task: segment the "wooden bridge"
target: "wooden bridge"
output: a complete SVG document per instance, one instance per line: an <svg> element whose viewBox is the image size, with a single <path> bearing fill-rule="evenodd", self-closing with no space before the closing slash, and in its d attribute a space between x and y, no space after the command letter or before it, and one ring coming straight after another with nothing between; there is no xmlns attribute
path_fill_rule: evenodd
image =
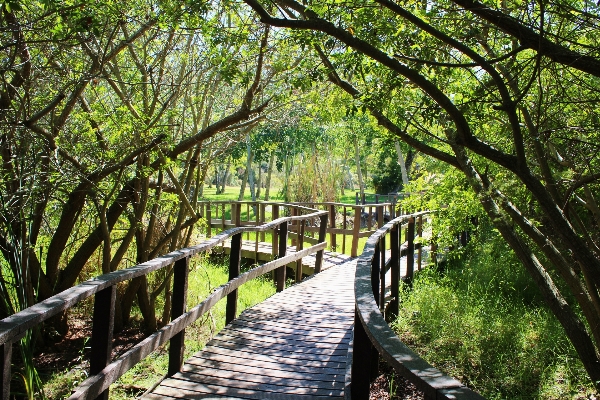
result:
<svg viewBox="0 0 600 400"><path fill-rule="evenodd" d="M28 330L91 296L95 296L89 377L74 392L69 399L92 398L108 399L110 385L147 355L169 342L169 364L167 376L146 398L318 399L327 397L369 399L369 382L376 374L379 357L383 357L396 371L423 390L427 399L477 399L481 397L428 364L400 342L385 321L398 314L400 277L410 281L416 264L420 268L421 252L414 240L427 213L396 217L384 224L383 205L375 219L379 220L379 229L371 233L360 258L326 251L325 236L351 233L353 242L369 224L361 223L364 208L356 208L353 227L340 226L335 212L339 205L326 203L323 211L294 204L254 204L255 221L243 220L241 211L245 203L232 203L228 220L225 211L213 221L211 204L203 209L209 223L206 236L211 236L215 223L233 227L195 246L179 250L136 266L94 278L10 317L0 321L0 345L4 355L2 389L3 399L10 399L10 371L12 347ZM111 359L113 322L117 284L169 266L173 267L172 321L115 359ZM207 299L187 310L187 277L190 256L229 247L229 282L215 290ZM227 297L226 326L203 350L184 362L183 357L185 328L209 311L219 300ZM275 272L277 294L237 316L237 289L246 282L271 271ZM242 274L240 268L245 233L247 246L269 250L271 260ZM286 267L295 267L296 284L286 289ZM269 210L272 222L265 222ZM290 248L289 235L295 241ZM271 238L268 244L264 241L269 234ZM374 216L368 212L367 220ZM305 242L312 245L304 249Z"/></svg>

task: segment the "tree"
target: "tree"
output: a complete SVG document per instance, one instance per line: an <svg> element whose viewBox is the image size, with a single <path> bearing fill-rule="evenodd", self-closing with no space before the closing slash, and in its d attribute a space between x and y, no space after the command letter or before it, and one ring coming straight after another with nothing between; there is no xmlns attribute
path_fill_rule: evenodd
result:
<svg viewBox="0 0 600 400"><path fill-rule="evenodd" d="M2 265L0 313L3 317L68 288L80 280L130 265L130 260L141 262L190 242L198 216L195 205L209 165L242 137L248 128L258 124L276 101L273 86L286 72L290 61L279 55L272 59L270 31L251 16L226 5L171 5L167 3L148 9L144 3L105 3L63 8L59 2L16 2L17 6L2 5L0 24L3 38L0 98L0 115L3 127L0 137L1 166L0 261ZM135 280L120 289L116 325L126 324L133 302L137 299L148 330L168 320L170 293L168 270L164 275ZM158 296L164 296L164 311L157 322L154 304ZM24 288L23 296L13 301L15 288ZM102 260L99 265L89 262L96 254ZM65 330L64 318L56 327Z"/></svg>
<svg viewBox="0 0 600 400"><path fill-rule="evenodd" d="M264 22L273 26L293 29L296 36L313 45L323 63L322 74L370 112L380 125L420 152L436 158L460 170L488 216L537 284L548 305L563 327L596 387L600 390L600 252L598 232L598 143L599 111L595 106L600 75L599 38L597 27L599 6L589 1L578 3L560 0L552 3L533 3L524 8L518 3L501 2L499 8L471 0L455 0L432 3L380 0L351 3L313 2L306 6L293 0L276 1L280 8L270 12L257 0L244 0ZM405 129L403 121L411 121Z"/></svg>

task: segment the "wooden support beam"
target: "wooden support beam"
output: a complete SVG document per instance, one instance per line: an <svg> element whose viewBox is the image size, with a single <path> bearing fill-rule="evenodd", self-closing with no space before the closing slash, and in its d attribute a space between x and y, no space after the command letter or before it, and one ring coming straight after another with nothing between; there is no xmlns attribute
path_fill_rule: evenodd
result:
<svg viewBox="0 0 600 400"><path fill-rule="evenodd" d="M240 272L242 248L242 234L238 233L233 236L231 240L231 249L229 263L229 281L239 276ZM226 314L226 324L228 324L235 319L237 311L237 306L238 292L237 289L227 295Z"/></svg>
<svg viewBox="0 0 600 400"><path fill-rule="evenodd" d="M354 221L352 241L351 254L352 257L358 257L358 245L360 228L361 218L361 207L354 207Z"/></svg>
<svg viewBox="0 0 600 400"><path fill-rule="evenodd" d="M300 222L299 230L296 241L296 251L300 251L303 249L304 239L304 234L305 220L301 220ZM296 284L302 280L302 259L296 260L296 275L295 273Z"/></svg>
<svg viewBox="0 0 600 400"><path fill-rule="evenodd" d="M329 204L329 219L330 221L329 226L332 228L336 228L336 222L335 218L336 214L336 210L335 205L331 204L330 206ZM332 232L331 234L330 232L330 247L333 251L337 251L336 246L337 248L336 241L336 234Z"/></svg>
<svg viewBox="0 0 600 400"><path fill-rule="evenodd" d="M1 383L2 387L2 400L9 400L10 398L11 367L12 357L12 342L8 342L0 345L0 356L3 358L0 360L0 364L2 367L3 374Z"/></svg>
<svg viewBox="0 0 600 400"><path fill-rule="evenodd" d="M423 231L423 216L419 216L417 220L418 221L417 228L417 236L422 239ZM417 264L417 268L419 272L422 268L422 242L418 247Z"/></svg>
<svg viewBox="0 0 600 400"><path fill-rule="evenodd" d="M97 374L105 368L111 361L112 344L114 327L114 320L116 293L116 285L112 285L96 293L94 303L90 363L90 376ZM108 389L95 398L98 400L109 400L109 391Z"/></svg>
<svg viewBox="0 0 600 400"><path fill-rule="evenodd" d="M189 256L175 262L173 273L173 291L171 309L171 321L182 315L186 312L187 300L188 277L189 271ZM185 328L170 338L168 370L167 375L171 376L180 371L183 364L184 350Z"/></svg>
<svg viewBox="0 0 600 400"><path fill-rule="evenodd" d="M325 241L327 226L328 216L323 214L320 218L319 234L318 238L319 244ZM321 272L323 263L324 249L317 252L315 264L315 273Z"/></svg>
<svg viewBox="0 0 600 400"><path fill-rule="evenodd" d="M386 317L388 322L396 318L399 312L399 290L400 268L400 227L398 223L390 230L390 242L391 258L390 262L391 276L391 296L392 298L387 310Z"/></svg>
<svg viewBox="0 0 600 400"><path fill-rule="evenodd" d="M379 294L380 284L380 272L382 268L381 263L381 253L380 248L381 242L378 242L375 247L372 261L371 276L371 281L373 296L378 306L380 306L380 298Z"/></svg>
<svg viewBox="0 0 600 400"><path fill-rule="evenodd" d="M212 228L211 223L212 219L211 212L211 204L209 201L206 205L206 211L207 229L207 236L209 239L212 235Z"/></svg>
<svg viewBox="0 0 600 400"><path fill-rule="evenodd" d="M362 324L357 312L355 312L353 347L353 357L351 371L351 400L369 400L370 394L370 381L373 374L372 368L373 364L370 360L377 354Z"/></svg>
<svg viewBox="0 0 600 400"><path fill-rule="evenodd" d="M407 267L406 277L405 280L407 284L412 285L412 281L414 276L414 252L415 248L414 244L415 228L415 218L410 216L407 229L407 253L406 257Z"/></svg>
<svg viewBox="0 0 600 400"><path fill-rule="evenodd" d="M286 255L287 247L287 242L288 226L286 221L279 226L279 242L278 257L281 258ZM279 292L283 291L285 289L286 271L286 267L287 266L283 265L276 270L276 280L277 284L276 291Z"/></svg>
<svg viewBox="0 0 600 400"><path fill-rule="evenodd" d="M380 275L380 283L379 300L380 310L385 316L385 295L386 285L385 281L386 269L386 236L382 235L380 239Z"/></svg>

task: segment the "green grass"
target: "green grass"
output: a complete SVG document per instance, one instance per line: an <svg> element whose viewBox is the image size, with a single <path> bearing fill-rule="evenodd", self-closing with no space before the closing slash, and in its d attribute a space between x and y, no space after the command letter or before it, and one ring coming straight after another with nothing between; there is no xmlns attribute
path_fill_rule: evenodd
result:
<svg viewBox="0 0 600 400"><path fill-rule="evenodd" d="M133 399L138 397L160 380L166 373L168 365L168 344L147 357L122 376L116 383L111 386L110 398L118 400ZM217 287L228 281L228 272L225 262L215 263L209 260L197 261L192 260L188 284L188 309L201 302ZM208 313L186 329L185 352L185 359L202 349L209 340L225 326L225 311L226 299L223 299ZM48 398L56 399L68 397L73 389L86 378L87 366L82 355L82 366L73 368L68 371L57 371L45 385L45 393ZM247 308L259 303L276 292L271 278L268 274L244 284L238 291L238 314Z"/></svg>
<svg viewBox="0 0 600 400"><path fill-rule="evenodd" d="M593 392L593 387L576 353L558 321L544 304L534 284L524 270L497 238L480 246L483 250L469 253L467 261L453 263L444 274L429 269L417 274L412 291L405 288L402 297L401 314L394 324L394 328L402 340L434 365L490 399L583 399Z"/></svg>
<svg viewBox="0 0 600 400"><path fill-rule="evenodd" d="M216 195L216 187L211 187L205 186L201 200L210 201L228 201L232 200L237 201L239 196L240 186L225 186L225 192L221 194ZM279 196L279 192L280 188L271 187L269 195L270 195L270 201L281 201L281 198ZM247 185L244 195L244 201L250 201L252 200L250 191ZM259 200L265 199L264 198L265 189L261 189L261 196Z"/></svg>

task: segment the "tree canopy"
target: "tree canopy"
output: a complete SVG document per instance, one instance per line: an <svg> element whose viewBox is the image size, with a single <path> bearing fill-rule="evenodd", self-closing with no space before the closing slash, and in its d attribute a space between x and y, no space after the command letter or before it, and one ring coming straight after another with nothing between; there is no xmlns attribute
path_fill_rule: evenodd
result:
<svg viewBox="0 0 600 400"><path fill-rule="evenodd" d="M578 353L593 382L600 390L600 145L600 4L589 0L518 1L442 0L438 2L378 0L336 1L254 0L214 2L170 1L87 2L6 0L0 3L0 123L0 187L1 317L72 286L87 276L124 267L128 258L138 263L188 243L199 217L194 207L212 166L243 154L246 142L250 167L253 148L257 161L283 164L299 156L327 188L336 186L327 179L345 175L346 162L355 164L360 179L364 159L376 159L398 177L394 147L408 159L425 156L434 171L417 183L424 190L437 186L443 194L438 205L468 190L462 209L448 208L461 219L486 215L532 277ZM153 303L160 292L169 297L168 273L150 282L141 277L119 291L117 327L126 323L136 298L149 330L157 324ZM347 137L342 166L319 158L333 136ZM319 119L337 119L330 131L310 123ZM100 255L100 266L90 266L93 255ZM315 137L323 138L324 149L317 148ZM304 173L295 184L302 188ZM480 209L469 209L477 200Z"/></svg>
<svg viewBox="0 0 600 400"><path fill-rule="evenodd" d="M383 0L347 2L314 1L299 3L293 0L276 1L276 9L256 0L244 0L264 22L274 27L286 28L303 43L309 43L321 61L320 74L353 98L356 105L370 112L380 125L414 148L460 170L487 215L534 279L576 349L593 381L600 382L600 296L599 209L597 205L598 181L598 93L600 70L599 5L589 1L563 1L524 3L519 1L494 3L465 0L432 2Z"/></svg>

